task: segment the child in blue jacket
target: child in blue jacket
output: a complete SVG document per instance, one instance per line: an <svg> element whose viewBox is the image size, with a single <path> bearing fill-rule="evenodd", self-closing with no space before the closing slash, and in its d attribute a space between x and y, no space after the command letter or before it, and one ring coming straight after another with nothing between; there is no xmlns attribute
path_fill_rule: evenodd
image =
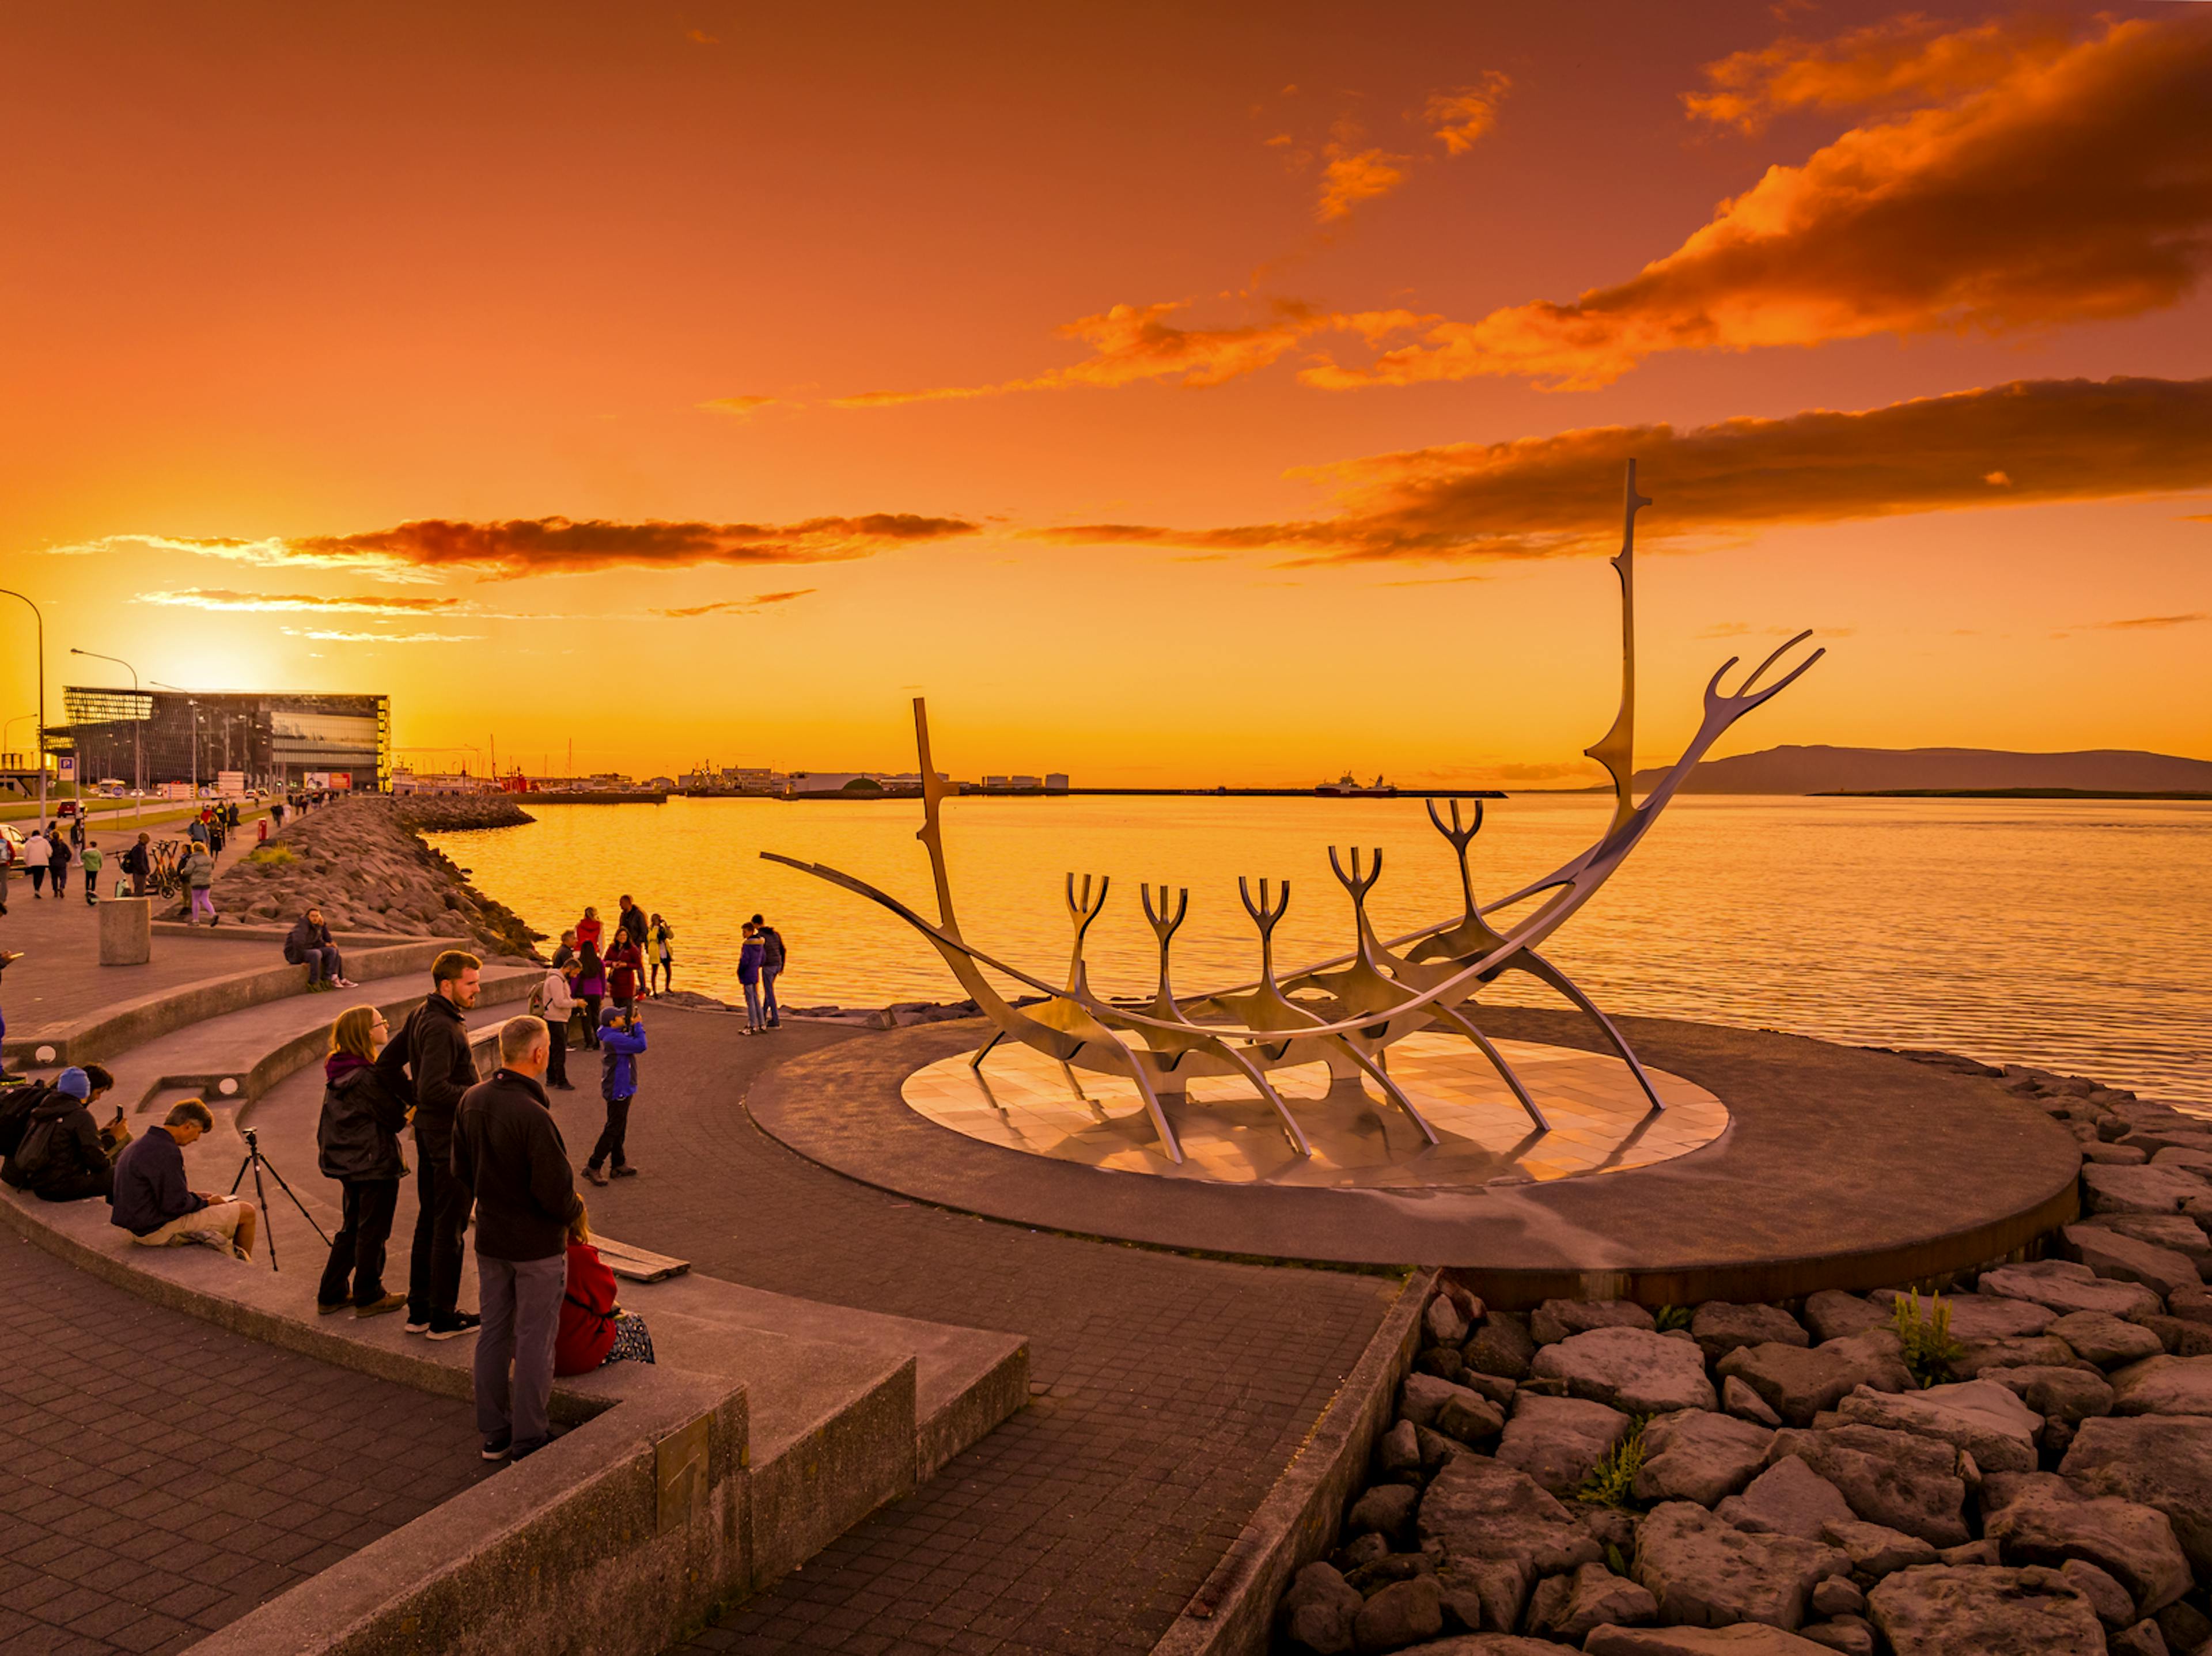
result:
<svg viewBox="0 0 2212 1656"><path fill-rule="evenodd" d="M602 1169L611 1161L611 1175L617 1178L635 1175L638 1169L627 1162L624 1149L629 1109L637 1090L638 1072L637 1058L647 1051L647 1038L641 1022L626 1005L613 1004L602 1011L599 1033L602 1053L602 1095L606 1106L606 1122L584 1170L587 1179L599 1186L608 1184L609 1174Z"/></svg>

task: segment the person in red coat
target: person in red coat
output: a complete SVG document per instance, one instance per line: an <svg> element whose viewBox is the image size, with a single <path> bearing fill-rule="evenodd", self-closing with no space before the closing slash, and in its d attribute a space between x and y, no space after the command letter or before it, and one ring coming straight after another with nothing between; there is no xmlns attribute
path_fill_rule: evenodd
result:
<svg viewBox="0 0 2212 1656"><path fill-rule="evenodd" d="M555 1346L556 1376L573 1376L624 1360L654 1362L653 1347L644 1319L622 1310L617 1301L616 1278L592 1244L587 1214L580 1205L569 1226L567 1249L567 1282Z"/></svg>

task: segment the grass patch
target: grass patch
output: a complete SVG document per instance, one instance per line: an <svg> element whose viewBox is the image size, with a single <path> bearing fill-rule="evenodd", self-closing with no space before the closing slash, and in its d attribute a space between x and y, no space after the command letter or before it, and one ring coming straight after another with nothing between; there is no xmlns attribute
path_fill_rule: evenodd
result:
<svg viewBox="0 0 2212 1656"><path fill-rule="evenodd" d="M1939 1295L1931 1294L1924 1306L1917 1289L1893 1301L1893 1326L1900 1340L1905 1366L1923 1389L1955 1379L1951 1363L1964 1353L1964 1346L1951 1335L1951 1306Z"/></svg>
<svg viewBox="0 0 2212 1656"><path fill-rule="evenodd" d="M1655 1322L1657 1331L1663 1333L1680 1330L1688 1330L1692 1325L1693 1314L1692 1308L1671 1305L1663 1305L1656 1314Z"/></svg>
<svg viewBox="0 0 2212 1656"><path fill-rule="evenodd" d="M1588 1502L1629 1510L1640 1509L1632 1495L1632 1486L1644 1463L1644 1430L1649 1416L1633 1416L1628 1434L1591 1467L1577 1491L1578 1498Z"/></svg>
<svg viewBox="0 0 2212 1656"><path fill-rule="evenodd" d="M295 860L292 850L289 846L279 843L272 843L261 846L246 854L243 861L270 865L289 865Z"/></svg>

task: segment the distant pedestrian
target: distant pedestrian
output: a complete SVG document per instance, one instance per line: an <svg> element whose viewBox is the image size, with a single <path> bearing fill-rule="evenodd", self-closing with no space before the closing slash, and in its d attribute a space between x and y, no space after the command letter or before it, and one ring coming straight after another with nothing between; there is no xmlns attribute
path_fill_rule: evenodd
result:
<svg viewBox="0 0 2212 1656"><path fill-rule="evenodd" d="M614 1004L629 1012L633 1010L646 974L645 960L638 944L624 931L618 931L615 942L605 955L608 980L608 996Z"/></svg>
<svg viewBox="0 0 2212 1656"><path fill-rule="evenodd" d="M280 829L285 816L287 807L284 802L280 799L272 802L268 813Z"/></svg>
<svg viewBox="0 0 2212 1656"><path fill-rule="evenodd" d="M131 895L135 897L146 897L151 876L150 835L142 831L137 835L135 844L126 848L120 864L122 871L130 876L132 884Z"/></svg>
<svg viewBox="0 0 2212 1656"><path fill-rule="evenodd" d="M58 899L64 895L69 871L72 859L71 847L66 837L58 832L51 837L48 865L52 881L54 895Z"/></svg>
<svg viewBox="0 0 2212 1656"><path fill-rule="evenodd" d="M486 1460L526 1458L551 1439L548 1413L566 1274L568 1232L580 1207L562 1137L550 1112L541 1081L550 1054L544 1024L538 1018L516 1017L500 1028L501 1067L489 1080L471 1088L459 1103L452 1150L453 1175L477 1200L476 1248L483 1320L473 1373L477 1421Z"/></svg>
<svg viewBox="0 0 2212 1656"><path fill-rule="evenodd" d="M605 1009L599 1034L602 1057L602 1096L606 1107L605 1124L584 1169L586 1177L596 1185L605 1186L609 1180L601 1168L611 1161L612 1177L633 1176L637 1170L627 1162L625 1149L627 1120L638 1086L637 1058L647 1051L646 1032L630 1006L612 1004Z"/></svg>
<svg viewBox="0 0 2212 1656"><path fill-rule="evenodd" d="M478 1000L481 960L465 950L444 950L431 964L433 989L378 1057L377 1070L387 1089L414 1104L418 1211L410 1253L407 1331L441 1341L476 1332L481 1319L459 1308L462 1242L472 1203L468 1187L456 1179L453 1153L456 1112L463 1096L478 1080L464 1016Z"/></svg>
<svg viewBox="0 0 2212 1656"><path fill-rule="evenodd" d="M550 1089L574 1090L566 1073L568 1026L577 1005L571 985L580 969L574 958L550 970L532 997L532 1010L546 1022L549 1039L549 1065L545 1086Z"/></svg>
<svg viewBox="0 0 2212 1656"><path fill-rule="evenodd" d="M620 913L617 928L618 935L638 946L641 954L648 940L649 927L645 911L635 903L627 893L619 898Z"/></svg>
<svg viewBox="0 0 2212 1656"><path fill-rule="evenodd" d="M204 912L211 928L220 922L214 907L211 889L215 877L215 860L204 843L193 843L186 854L181 870L189 892L190 906L186 918L188 926L197 924L198 917Z"/></svg>
<svg viewBox="0 0 2212 1656"><path fill-rule="evenodd" d="M371 1007L359 1006L341 1014L333 1025L325 1066L326 1083L317 1134L319 1170L342 1185L342 1224L333 1240L317 1294L318 1311L329 1315L351 1304L357 1319L383 1314L406 1304L405 1294L386 1292L382 1275L404 1163L398 1135L406 1124L407 1103L380 1078L374 1060L390 1034L384 1016Z"/></svg>
<svg viewBox="0 0 2212 1656"><path fill-rule="evenodd" d="M762 915L756 913L750 921L763 944L761 985L765 1027L770 1028L780 1028L780 1009L776 996L775 983L785 969L786 955L784 942L777 930L765 922Z"/></svg>
<svg viewBox="0 0 2212 1656"><path fill-rule="evenodd" d="M572 986L574 993L585 1009L585 1044L587 1049L596 1049L599 1044L598 1028L608 987L605 968L594 942L585 941L577 957L579 969Z"/></svg>
<svg viewBox="0 0 2212 1656"><path fill-rule="evenodd" d="M0 833L0 917L7 913L6 898L9 884L17 865L18 855L15 842L6 833Z"/></svg>
<svg viewBox="0 0 2212 1656"><path fill-rule="evenodd" d="M99 897L98 884L105 858L95 841L87 840L81 857L82 877L86 903L89 906L96 904Z"/></svg>
<svg viewBox="0 0 2212 1656"><path fill-rule="evenodd" d="M556 969L578 958L577 933L574 929L562 931L559 942L552 956L551 964Z"/></svg>
<svg viewBox="0 0 2212 1656"><path fill-rule="evenodd" d="M188 829L188 836L196 846L205 847L210 842L210 832L206 812L204 807L199 813L191 819Z"/></svg>
<svg viewBox="0 0 2212 1656"><path fill-rule="evenodd" d="M754 923L747 920L743 925L743 939L738 967L738 976L744 992L748 1022L745 1034L750 1035L763 1033L763 1014L760 984L765 946Z"/></svg>
<svg viewBox="0 0 2212 1656"><path fill-rule="evenodd" d="M23 859L33 885L34 900L42 898L44 880L48 871L53 846L43 828L35 831L23 844Z"/></svg>
<svg viewBox="0 0 2212 1656"><path fill-rule="evenodd" d="M596 951L604 941L604 925L599 916L595 907L587 906L575 929L580 946L588 944Z"/></svg>
<svg viewBox="0 0 2212 1656"><path fill-rule="evenodd" d="M653 1363L653 1349L645 1319L622 1309L617 1299L616 1278L592 1243L587 1213L580 1199L577 1213L568 1226L566 1254L566 1284L556 1347L555 1373L561 1377L579 1374L624 1360Z"/></svg>
<svg viewBox="0 0 2212 1656"><path fill-rule="evenodd" d="M655 994L672 990L672 942L674 928L656 912L651 917L649 937L650 962L648 975L648 992Z"/></svg>
<svg viewBox="0 0 2212 1656"><path fill-rule="evenodd" d="M70 820L69 836L70 846L76 851L82 852L87 842L87 833L84 813L81 810L72 815Z"/></svg>

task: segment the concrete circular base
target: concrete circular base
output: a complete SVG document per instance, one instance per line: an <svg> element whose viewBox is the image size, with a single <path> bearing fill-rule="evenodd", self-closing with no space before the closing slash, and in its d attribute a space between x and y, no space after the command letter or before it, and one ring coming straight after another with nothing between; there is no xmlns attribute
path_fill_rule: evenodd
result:
<svg viewBox="0 0 2212 1656"><path fill-rule="evenodd" d="M933 1025L844 1042L777 1068L754 1084L746 1104L764 1131L821 1165L899 1194L1025 1225L1187 1250L1334 1264L1450 1265L1494 1302L1510 1307L1551 1297L1632 1297L1650 1304L1791 1299L1823 1288L1865 1289L1923 1278L2002 1256L2076 1216L2079 1149L2064 1129L1991 1084L1877 1052L1790 1036L1662 1020L1627 1019L1624 1028L1646 1063L1705 1089L1727 1105L1731 1125L1717 1142L1656 1165L1592 1177L1423 1190L1316 1188L1140 1177L1023 1153L941 1128L906 1106L901 1088L914 1071L979 1044L978 1022ZM1594 1050L1594 1031L1571 1013L1507 1008L1485 1011L1484 1028L1494 1038Z"/></svg>

